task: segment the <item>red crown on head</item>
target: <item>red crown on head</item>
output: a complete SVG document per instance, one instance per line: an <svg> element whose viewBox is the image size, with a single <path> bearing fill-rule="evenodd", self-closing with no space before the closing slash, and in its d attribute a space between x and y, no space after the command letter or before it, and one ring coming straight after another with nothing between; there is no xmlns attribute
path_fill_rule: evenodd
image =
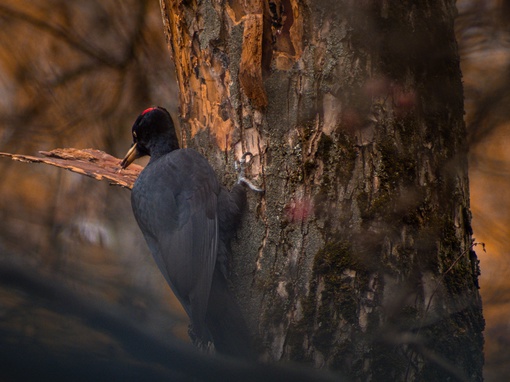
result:
<svg viewBox="0 0 510 382"><path fill-rule="evenodd" d="M157 109L157 107L151 107L146 109L140 114L143 115L144 115L149 112L153 110Z"/></svg>

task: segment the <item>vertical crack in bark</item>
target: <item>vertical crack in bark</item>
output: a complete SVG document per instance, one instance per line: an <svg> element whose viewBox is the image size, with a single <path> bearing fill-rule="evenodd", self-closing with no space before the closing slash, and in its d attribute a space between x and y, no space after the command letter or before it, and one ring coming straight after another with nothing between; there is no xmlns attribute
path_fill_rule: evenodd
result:
<svg viewBox="0 0 510 382"><path fill-rule="evenodd" d="M264 250L266 247L267 242L269 235L269 226L268 222L266 218L263 218L265 230L264 228L264 235L261 241L261 243L257 251L257 255L255 260L256 268L255 268L258 272L262 271L262 267L261 262L264 255ZM253 285L256 276L254 276L252 284ZM261 203L265 204L264 202Z"/></svg>
<svg viewBox="0 0 510 382"><path fill-rule="evenodd" d="M260 206L260 210L258 216L263 219L264 225L264 235L262 238L260 246L258 247L257 254L255 261L256 266L255 270L260 272L262 267L261 266L261 261L263 257L270 231L267 213L266 193L261 197ZM266 165L265 166L266 158L266 151L269 145L270 144L266 143L263 148L260 143L261 143L260 139L257 139L257 145L259 157L260 165L260 171L256 172L261 174L262 182L262 188L266 190L266 175L265 171ZM255 280L255 277L252 279Z"/></svg>

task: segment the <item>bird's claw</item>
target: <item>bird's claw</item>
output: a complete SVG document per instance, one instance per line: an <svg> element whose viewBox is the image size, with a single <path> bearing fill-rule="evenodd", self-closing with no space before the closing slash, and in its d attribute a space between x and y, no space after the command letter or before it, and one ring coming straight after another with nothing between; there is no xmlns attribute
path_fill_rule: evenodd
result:
<svg viewBox="0 0 510 382"><path fill-rule="evenodd" d="M235 162L235 168L239 173L239 177L244 176L244 172L246 165L246 163L249 161L246 159L249 155L250 159L250 161L253 156L254 155L250 152L247 152L243 154L240 160Z"/></svg>
<svg viewBox="0 0 510 382"><path fill-rule="evenodd" d="M265 192L264 191L264 190L256 186L250 181L244 177L239 177L238 182L238 183L242 183L244 184L253 191L261 193Z"/></svg>
<svg viewBox="0 0 510 382"><path fill-rule="evenodd" d="M241 165L244 165L247 161L246 157L247 158L249 156L251 161L251 158L253 158L253 154L250 152L246 152L246 154L245 152L241 158L241 162L240 160Z"/></svg>
<svg viewBox="0 0 510 382"><path fill-rule="evenodd" d="M242 156L239 162L235 161L235 167L239 174L238 179L238 183L242 183L244 184L253 191L262 193L264 190L256 186L249 180L245 177L245 172L246 164L253 158L253 154L251 152L247 152L242 155ZM247 158L249 155L250 159L248 161Z"/></svg>

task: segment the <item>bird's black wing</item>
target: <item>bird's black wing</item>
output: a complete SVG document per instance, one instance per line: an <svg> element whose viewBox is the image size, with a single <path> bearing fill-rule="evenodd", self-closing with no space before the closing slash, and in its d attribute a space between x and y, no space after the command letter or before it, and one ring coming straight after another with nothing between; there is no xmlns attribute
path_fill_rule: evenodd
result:
<svg viewBox="0 0 510 382"><path fill-rule="evenodd" d="M132 195L132 202L134 214L158 266L184 307L191 319L196 334L203 339L208 339L205 324L205 317L217 253L218 235L217 200L219 190L219 186L215 173L205 158L193 150L183 149L174 151L149 164L143 171L136 183Z"/></svg>

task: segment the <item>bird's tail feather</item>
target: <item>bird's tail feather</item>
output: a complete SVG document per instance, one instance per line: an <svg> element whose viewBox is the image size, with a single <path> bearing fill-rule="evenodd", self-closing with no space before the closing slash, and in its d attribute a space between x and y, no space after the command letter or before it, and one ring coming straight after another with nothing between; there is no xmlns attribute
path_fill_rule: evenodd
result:
<svg viewBox="0 0 510 382"><path fill-rule="evenodd" d="M252 341L251 336L238 304L233 293L230 289L227 281L221 271L216 269L213 276L213 280L210 294L206 319L206 324L213 338L215 349L220 353L228 355L250 359L254 359L256 356Z"/></svg>

